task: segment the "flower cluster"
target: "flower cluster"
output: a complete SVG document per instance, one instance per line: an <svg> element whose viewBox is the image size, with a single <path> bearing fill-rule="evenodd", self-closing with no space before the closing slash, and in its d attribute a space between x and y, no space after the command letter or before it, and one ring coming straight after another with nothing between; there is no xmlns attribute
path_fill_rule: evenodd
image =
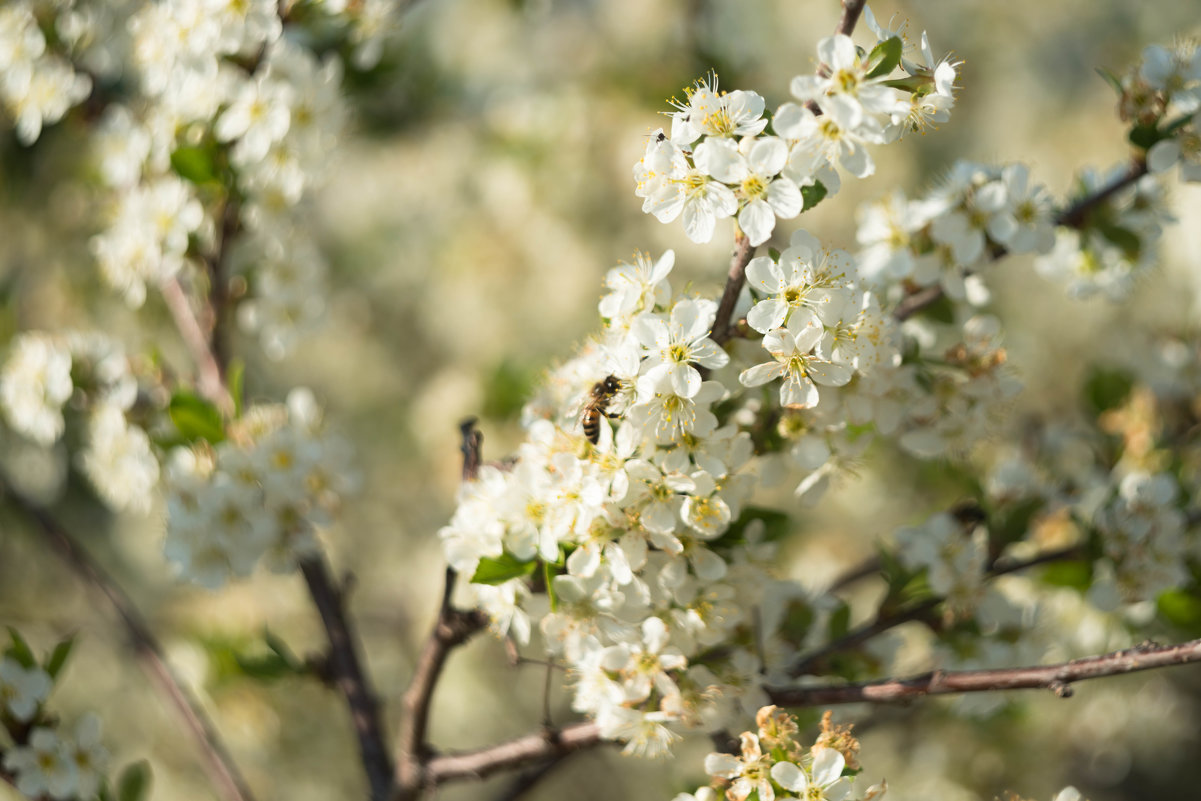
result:
<svg viewBox="0 0 1201 801"><path fill-rule="evenodd" d="M0 407L10 427L42 447L50 447L62 436L67 425L63 410L72 399L71 409L87 410L85 443L78 454L78 465L104 500L115 509L148 510L159 475L158 462L147 432L132 419L139 388L121 344L101 333L69 332L54 335L29 331L12 342L11 351L0 376Z"/></svg>
<svg viewBox="0 0 1201 801"><path fill-rule="evenodd" d="M316 547L316 529L329 524L357 483L346 442L324 429L319 410L307 390L293 390L286 405L256 405L228 427L227 438L215 445L205 442L172 451L166 470L168 515L165 553L185 578L210 588L221 587L233 577L248 576L261 561L277 572L294 569L297 561Z"/></svg>
<svg viewBox="0 0 1201 801"><path fill-rule="evenodd" d="M1051 197L1041 185L1031 183L1027 166L1015 163L999 169L963 161L955 164L939 187L920 200L910 201L898 192L876 203L866 205L858 212L859 263L866 279L873 285L886 286L910 281L919 286L940 286L949 297L962 302L969 295L964 279L1000 253L1047 253L1055 243L1054 214Z"/></svg>
<svg viewBox="0 0 1201 801"><path fill-rule="evenodd" d="M797 76L791 83L792 94L800 103L784 102L768 122L764 98L753 91L719 92L716 75L697 81L675 105L670 133L654 131L643 157L634 169L637 196L644 198L643 209L665 223L681 218L686 235L695 242L709 242L718 220L733 217L753 246L769 240L779 219L790 219L840 187L836 164L861 179L875 172L867 146L893 141L905 133L947 119L952 104L956 65L946 59L936 62L923 33L921 51L924 64L904 58L905 51L914 49L898 34L875 27L880 42L868 53L857 48L850 37L841 34L821 40L817 48L821 66L816 75ZM907 77L892 77L899 67Z"/></svg>
<svg viewBox="0 0 1201 801"><path fill-rule="evenodd" d="M53 51L35 16L33 5L27 0L15 0L0 9L0 104L13 120L18 140L27 146L38 139L44 125L56 122L71 108L89 97L93 83L87 75L77 71L69 60ZM55 33L59 37L71 32L69 25Z"/></svg>
<svg viewBox="0 0 1201 801"><path fill-rule="evenodd" d="M94 239L93 248L105 279L134 305L141 305L147 288L176 276L185 265L203 262L222 271L227 258L236 276L216 274L211 279L226 282L235 277L249 287L238 317L246 328L259 333L270 356L281 356L320 316L326 266L308 231L304 199L328 170L328 156L345 119L340 63L332 57L322 62L284 33L276 2L225 4L214 14L197 0L173 0L143 7L129 20L130 55L141 79L141 95L128 105L112 104L106 110L95 145L99 172L114 190L109 227ZM202 205L199 189L220 181L229 185L223 201ZM229 241L242 228L253 235Z"/></svg>
<svg viewBox="0 0 1201 801"><path fill-rule="evenodd" d="M1155 176L1146 176L1112 196L1102 209L1094 211L1087 227L1080 229L1061 228L1057 230L1053 250L1035 260L1035 269L1046 277L1066 284L1070 294L1079 298L1102 294L1114 300L1121 300L1128 296L1138 280L1159 263L1158 241L1166 224L1173 221L1166 205L1166 197L1161 181ZM1116 167L1104 172L1085 170L1078 177L1080 197L1091 194L1121 178L1128 168Z"/></svg>
<svg viewBox="0 0 1201 801"><path fill-rule="evenodd" d="M60 801L92 801L105 783L109 752L101 745L99 719L91 713L80 718L71 736L61 732L57 719L44 713L43 706L70 651L71 640L60 643L42 665L36 662L23 639L15 630L10 629L13 643L0 658L0 730L5 731L9 742L0 746L0 764L19 792L31 799L50 797Z"/></svg>
<svg viewBox="0 0 1201 801"><path fill-rule="evenodd" d="M868 788L860 795L855 792L855 777L861 770L858 760L859 741L851 735L851 726L835 726L828 711L822 719L822 733L811 748L805 749L797 740L799 729L795 719L773 706L765 706L756 713L757 732L746 731L740 734L740 754L710 753L705 761L705 771L714 778L714 783L693 793L681 793L672 801L715 801L722 790L729 801L746 801L749 797L766 801L793 798L809 801L867 801L885 796L886 786L883 782Z"/></svg>
<svg viewBox="0 0 1201 801"><path fill-rule="evenodd" d="M1143 144L1150 142L1146 157L1150 173L1163 173L1180 164L1181 178L1186 181L1201 181L1201 49L1195 41L1182 40L1172 46L1151 45L1144 50L1141 61L1121 80L1113 79L1120 92L1120 111L1123 119L1131 121L1139 132Z"/></svg>

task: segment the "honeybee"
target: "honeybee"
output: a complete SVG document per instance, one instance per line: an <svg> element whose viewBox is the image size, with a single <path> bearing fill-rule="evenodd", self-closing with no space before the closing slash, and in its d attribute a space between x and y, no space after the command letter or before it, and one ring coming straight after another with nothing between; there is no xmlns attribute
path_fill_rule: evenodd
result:
<svg viewBox="0 0 1201 801"><path fill-rule="evenodd" d="M580 425L586 438L594 445L598 444L600 432L600 421L602 415L612 418L620 416L610 411L610 406L617 395L624 387L625 382L613 375L608 375L602 380L595 383L591 389L588 397L585 402L579 416Z"/></svg>

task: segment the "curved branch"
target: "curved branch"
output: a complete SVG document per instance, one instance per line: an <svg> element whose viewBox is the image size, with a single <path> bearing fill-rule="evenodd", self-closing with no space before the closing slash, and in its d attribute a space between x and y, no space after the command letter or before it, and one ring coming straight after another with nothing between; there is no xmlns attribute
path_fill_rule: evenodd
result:
<svg viewBox="0 0 1201 801"><path fill-rule="evenodd" d="M488 625L486 616L478 610L460 611L452 607L452 596L458 573L447 566L439 615L418 657L413 677L402 698L403 717L397 736L396 760L397 766L398 799L415 798L426 784L425 769L431 750L426 742L429 712L434 691L450 652ZM461 423L462 477L464 481L471 481L477 478L481 459L482 435L475 427L476 420L472 418Z"/></svg>
<svg viewBox="0 0 1201 801"><path fill-rule="evenodd" d="M805 707L862 702L890 703L915 697L1022 689L1049 689L1061 698L1073 695L1072 683L1089 679L1126 674L1146 670L1201 662L1201 639L1176 645L1162 646L1149 642L1125 650L1046 666L962 671L936 671L912 678L843 685L766 689L774 704L789 707Z"/></svg>
<svg viewBox="0 0 1201 801"><path fill-rule="evenodd" d="M566 754L596 745L601 741L599 727L595 722L587 721L570 724L560 728L527 735L497 745L474 751L437 756L427 764L427 777L431 785L438 785L450 781L469 778L481 779L501 771Z"/></svg>
<svg viewBox="0 0 1201 801"><path fill-rule="evenodd" d="M49 546L55 550L71 570L106 597L117 613L129 639L130 646L150 678L176 710L200 751L204 768L220 797L226 801L254 801L254 797L212 722L206 714L200 702L174 673L166 661L161 645L132 601L119 586L77 543L64 527L47 511L13 489L5 479L0 479L5 498L36 526Z"/></svg>
<svg viewBox="0 0 1201 801"><path fill-rule="evenodd" d="M843 13L836 29L836 34L850 35L853 31L866 4L866 0L843 0Z"/></svg>

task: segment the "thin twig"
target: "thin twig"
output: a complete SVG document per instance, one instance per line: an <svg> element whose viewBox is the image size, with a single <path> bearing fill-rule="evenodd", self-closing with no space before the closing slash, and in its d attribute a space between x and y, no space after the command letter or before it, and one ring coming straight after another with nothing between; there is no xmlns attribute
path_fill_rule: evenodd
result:
<svg viewBox="0 0 1201 801"><path fill-rule="evenodd" d="M962 671L936 671L907 679L895 679L856 684L787 688L766 688L773 703L787 707L805 707L862 702L888 703L915 697L1019 689L1049 689L1061 698L1073 695L1072 683L1080 681L1153 669L1201 662L1201 639L1167 647L1148 642L1126 650L1046 666Z"/></svg>
<svg viewBox="0 0 1201 801"><path fill-rule="evenodd" d="M77 575L107 598L117 613L128 637L132 650L151 679L176 710L200 751L204 768L220 797L226 801L254 801L254 797L213 724L204 711L200 702L174 673L166 661L161 645L132 601L114 580L76 542L72 535L47 511L13 489L6 480L0 479L5 499L36 525L45 540Z"/></svg>
<svg viewBox="0 0 1201 801"><path fill-rule="evenodd" d="M497 745L469 752L441 755L429 761L426 770L429 783L436 786L448 781L470 778L481 779L501 771L587 748L600 743L600 727L593 721L573 723L555 730L528 734Z"/></svg>
<svg viewBox="0 0 1201 801"><path fill-rule="evenodd" d="M733 312L745 281L745 268L754 255L755 248L751 245L748 237L739 230L736 234L735 247L727 277L727 281L720 300L711 337L718 345L722 345L731 337L733 330Z"/></svg>
<svg viewBox="0 0 1201 801"><path fill-rule="evenodd" d="M1058 214L1055 219L1055 224L1064 227L1079 229L1084 227L1091 212L1118 193L1132 185L1148 173L1148 168L1143 158L1135 158L1126 172L1098 190L1079 199ZM938 301L944 294L941 285L936 284L916 291L903 298L894 309L893 316L897 321L904 321ZM1009 253L1006 249L1000 248L992 254L994 261Z"/></svg>
<svg viewBox="0 0 1201 801"><path fill-rule="evenodd" d="M836 29L836 33L849 36L853 31L866 4L866 0L843 0L843 13Z"/></svg>
<svg viewBox="0 0 1201 801"><path fill-rule="evenodd" d="M226 412L232 411L233 406L229 393L224 384L224 369L210 346L209 337L203 329L178 278L172 277L160 285L160 291L168 310L197 369L197 388L200 394Z"/></svg>
<svg viewBox="0 0 1201 801"><path fill-rule="evenodd" d="M833 593L838 592L859 581L877 574L881 571L882 565L878 556L873 556L864 560L860 565L845 572L832 583L826 592Z"/></svg>
<svg viewBox="0 0 1201 801"><path fill-rule="evenodd" d="M220 242L216 253L206 261L209 280L209 325L208 346L221 372L223 380L230 358L230 349L226 319L229 305L229 261L232 243L241 229L240 204L232 194L226 201L222 210Z"/></svg>
<svg viewBox="0 0 1201 801"><path fill-rule="evenodd" d="M358 740L361 759L371 790L371 801L389 801L393 787L393 769L385 740L378 701L363 668L356 639L344 606L343 594L334 582L323 554L319 553L301 559L299 566L321 618L329 640L328 665L333 682L345 698L351 714L352 726Z"/></svg>
<svg viewBox="0 0 1201 801"><path fill-rule="evenodd" d="M403 717L397 734L396 763L397 798L402 799L416 798L426 784L425 767L432 752L426 741L429 713L434 691L450 652L486 626L487 617L478 610L462 611L453 608L452 597L458 573L452 568L447 567L439 615L419 654L412 679L402 698ZM467 419L461 425L462 475L464 482L477 479L481 459L482 435L475 427L475 419Z"/></svg>
<svg viewBox="0 0 1201 801"><path fill-rule="evenodd" d="M798 676L810 673L831 655L852 649L880 634L908 622L926 619L944 599L932 598L918 603L909 608L878 616L873 621L838 638L801 658L789 670L789 675ZM1040 554L1027 560L995 564L986 575L989 579L1049 563L1073 558L1081 554L1081 546L1073 545Z"/></svg>

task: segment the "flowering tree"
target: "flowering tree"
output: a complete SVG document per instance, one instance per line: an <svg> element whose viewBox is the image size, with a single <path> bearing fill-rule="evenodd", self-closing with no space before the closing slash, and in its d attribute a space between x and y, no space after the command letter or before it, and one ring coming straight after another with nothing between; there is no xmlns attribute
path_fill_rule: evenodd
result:
<svg viewBox="0 0 1201 801"><path fill-rule="evenodd" d="M700 244L733 235L724 288L710 295L674 280L675 251L638 256L606 273L598 329L540 382L521 410L523 438L511 457L488 461L474 420L462 424L463 479L452 518L438 533L447 566L437 618L400 691L380 684L368 668L347 598L351 581L334 577L324 540L365 483L348 441L304 387L255 402L266 366L238 345L282 359L322 322L329 266L313 236L314 200L349 115L346 90L384 56L397 2L167 0L155 4L19 0L0 10L0 97L22 155L68 143L61 191L86 193L89 262L136 316L164 309L189 361L166 358L153 341L134 351L113 331L17 329L0 378L8 457L2 483L6 513L117 611L133 650L194 741L217 797L245 801L256 797L202 701L119 581L103 569L64 514L68 470L108 509L142 515L165 507L163 553L180 580L219 594L261 570L301 575L327 644L308 658L269 633L256 653L233 653L237 673L265 682L319 680L343 696L368 798L418 799L455 782L520 771L504 798L520 797L569 754L613 742L629 757L666 757L689 735L709 735L715 749L691 770L704 786L675 801L876 798L887 789L850 726L805 711L858 703L857 721L900 699L1041 688L1064 698L1083 680L1201 661L1197 521L1198 347L1176 331L1148 341L1131 363L1097 369L1085 380L1089 419L1031 425L1008 414L1021 388L987 284L995 263L1024 254L1071 295L1126 299L1160 260L1168 175L1201 178L1201 47L1150 45L1127 72L1109 75L1133 155L1110 171L1083 171L1071 196L1057 200L1024 164L953 163L937 187L914 199L897 191L859 209L856 247L837 247L802 219L814 207L836 205L843 182L873 176L878 152L948 122L955 108L962 64L905 24L885 23L851 0L782 103L705 75L674 100L632 172L642 210ZM48 702L76 640L57 639L39 652L15 626L0 665L0 776L27 798L140 800L150 784L144 762L113 770L97 715L64 721ZM891 458L953 466L958 499L889 534L824 588L789 580L780 569L783 551L804 538L803 519L831 490ZM450 653L486 629L506 642L512 662L547 666L542 727L491 746L438 751L429 743L433 696ZM573 721L552 720L550 685L567 686ZM954 714L985 716L1006 701L993 695ZM1076 637L1085 620L1105 636ZM874 580L873 598L854 594Z"/></svg>

